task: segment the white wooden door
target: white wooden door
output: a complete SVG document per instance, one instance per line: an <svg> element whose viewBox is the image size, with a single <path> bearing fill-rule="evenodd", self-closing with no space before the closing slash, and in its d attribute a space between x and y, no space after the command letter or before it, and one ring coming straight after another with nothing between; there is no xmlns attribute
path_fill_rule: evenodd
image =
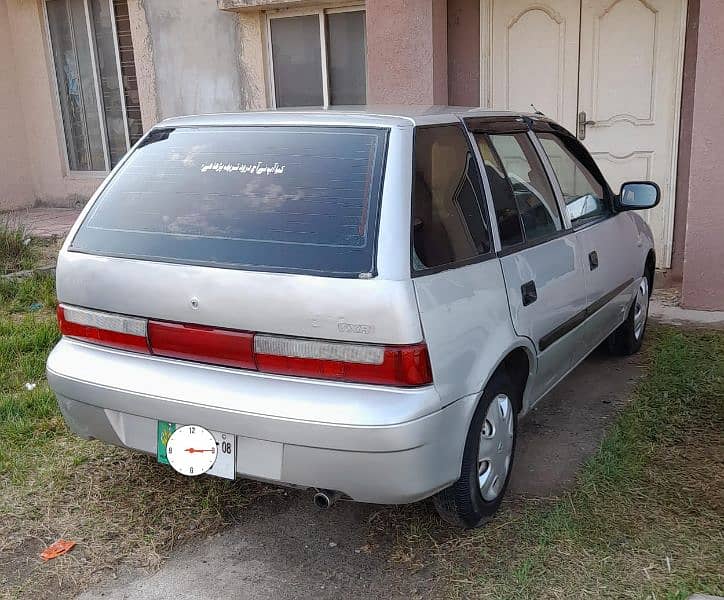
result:
<svg viewBox="0 0 724 600"><path fill-rule="evenodd" d="M572 131L577 132L577 115L583 111L592 123L586 127L584 145L590 150L616 193L624 180L653 179L662 188L662 203L644 214L656 238L658 267L669 267L673 232L674 196L686 0L481 0L482 46L481 84L483 104L492 108L531 111L531 104Z"/></svg>
<svg viewBox="0 0 724 600"><path fill-rule="evenodd" d="M657 208L642 214L654 232L659 267L669 267L673 229L675 170L685 19L685 0L582 0L581 19L579 111L586 112L586 119L593 122L586 127L584 144L592 154L615 192L627 180L653 180L661 186L662 202Z"/></svg>
<svg viewBox="0 0 724 600"><path fill-rule="evenodd" d="M483 41L484 70L488 72L488 88L483 93L484 102L495 108L532 112L531 105L573 131L576 121L578 85L578 56L580 0L484 0L481 6L485 36L490 38ZM491 26L485 31L486 20Z"/></svg>

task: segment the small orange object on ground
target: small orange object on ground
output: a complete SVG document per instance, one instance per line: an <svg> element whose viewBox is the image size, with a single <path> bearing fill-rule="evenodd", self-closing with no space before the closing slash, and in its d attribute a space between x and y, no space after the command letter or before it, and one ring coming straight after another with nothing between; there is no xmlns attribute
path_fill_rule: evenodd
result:
<svg viewBox="0 0 724 600"><path fill-rule="evenodd" d="M68 540L63 540L61 539L52 544L43 551L40 556L44 561L50 560L67 553L76 545L76 542Z"/></svg>

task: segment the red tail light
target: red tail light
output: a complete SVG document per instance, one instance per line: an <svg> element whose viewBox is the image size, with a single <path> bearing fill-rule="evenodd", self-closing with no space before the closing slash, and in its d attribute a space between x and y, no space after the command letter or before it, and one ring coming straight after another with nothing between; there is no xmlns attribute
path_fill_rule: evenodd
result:
<svg viewBox="0 0 724 600"><path fill-rule="evenodd" d="M149 345L153 354L169 357L185 359L246 369L256 369L253 353L253 333L241 332L219 329L211 327L149 321L148 326L148 333Z"/></svg>
<svg viewBox="0 0 724 600"><path fill-rule="evenodd" d="M63 335L117 348L147 353L149 349L146 336L146 320L79 308L59 305L57 309L57 316L60 330Z"/></svg>
<svg viewBox="0 0 724 600"><path fill-rule="evenodd" d="M255 339L255 356L258 369L263 372L354 382L400 386L418 386L432 383L432 378L427 348L424 343L407 346L373 346L257 335Z"/></svg>
<svg viewBox="0 0 724 600"><path fill-rule="evenodd" d="M63 335L103 345L161 356L195 361L269 373L351 382L409 387L432 384L432 374L427 347L424 342L412 345L384 346L266 335L197 325L161 322L60 305L58 309L58 321Z"/></svg>

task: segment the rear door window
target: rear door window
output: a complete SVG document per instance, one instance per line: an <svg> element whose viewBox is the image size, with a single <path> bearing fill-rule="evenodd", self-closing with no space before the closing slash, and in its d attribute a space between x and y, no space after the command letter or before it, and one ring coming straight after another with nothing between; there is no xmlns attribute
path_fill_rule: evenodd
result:
<svg viewBox="0 0 724 600"><path fill-rule="evenodd" d="M474 259L491 251L490 237L484 211L480 177L476 160L471 151L465 134L459 125L421 127L415 130L412 232L413 242L413 270L418 271Z"/></svg>
<svg viewBox="0 0 724 600"><path fill-rule="evenodd" d="M119 257L258 270L310 273L339 276L357 276L375 271L375 242L388 130L371 128L275 127L189 127L154 130L126 161L96 201L72 242L71 250Z"/></svg>

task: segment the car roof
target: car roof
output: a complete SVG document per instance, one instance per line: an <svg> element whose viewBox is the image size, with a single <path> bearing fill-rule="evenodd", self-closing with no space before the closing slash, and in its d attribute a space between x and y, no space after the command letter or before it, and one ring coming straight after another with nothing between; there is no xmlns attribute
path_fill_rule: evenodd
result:
<svg viewBox="0 0 724 600"><path fill-rule="evenodd" d="M525 116L536 118L541 116L526 113L485 109L473 107L430 105L364 105L362 106L337 106L325 108L313 108L309 107L274 109L266 110L181 116L167 119L157 125L164 127L205 126L262 125L306 125L379 126L406 126L438 124L455 122L464 117L520 117Z"/></svg>

